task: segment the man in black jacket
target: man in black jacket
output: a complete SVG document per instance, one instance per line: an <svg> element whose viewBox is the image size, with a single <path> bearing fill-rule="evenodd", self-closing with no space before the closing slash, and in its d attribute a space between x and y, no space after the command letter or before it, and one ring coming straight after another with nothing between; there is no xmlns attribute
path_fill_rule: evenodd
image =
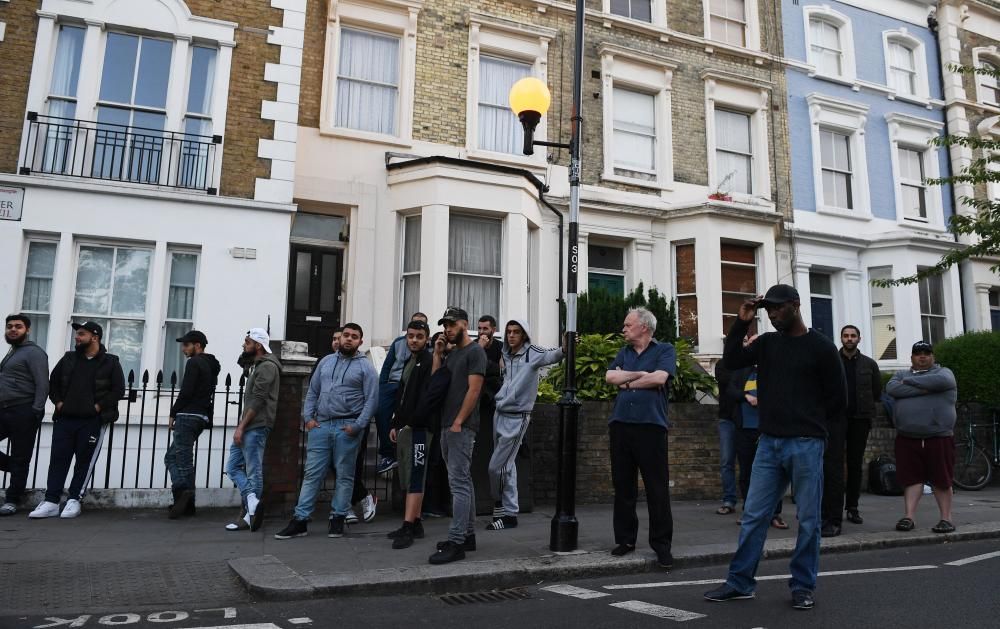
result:
<svg viewBox="0 0 1000 629"><path fill-rule="evenodd" d="M118 417L118 403L125 393L124 375L118 357L108 353L102 342L103 328L95 322L72 323L75 334L75 350L66 353L57 364L50 377L50 398L55 406L53 431L45 499L28 517L33 518L46 518L58 515L63 518L75 518L81 513L80 500L91 467L103 424L116 421ZM74 471L69 489L69 499L60 515L59 504L70 465L75 457Z"/></svg>
<svg viewBox="0 0 1000 629"><path fill-rule="evenodd" d="M207 338L201 331L192 330L176 340L181 343L184 355L189 359L185 367L181 388L171 409L169 426L173 433L173 439L164 457L164 462L171 476L174 502L169 511L169 519L176 519L183 515L193 515L195 511L194 446L202 431L211 425L213 413L215 389L221 366L214 356L205 352Z"/></svg>

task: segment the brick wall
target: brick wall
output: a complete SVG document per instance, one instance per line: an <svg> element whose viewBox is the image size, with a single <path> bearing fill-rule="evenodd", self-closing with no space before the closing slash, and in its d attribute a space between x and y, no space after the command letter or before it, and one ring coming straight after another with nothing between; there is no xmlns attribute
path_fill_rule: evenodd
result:
<svg viewBox="0 0 1000 629"><path fill-rule="evenodd" d="M22 130L26 111L25 107L37 29L37 20L35 13L41 3L36 1L21 0L7 3L0 3L0 21L6 22L6 35L0 45L0 123L0 172L16 172Z"/></svg>

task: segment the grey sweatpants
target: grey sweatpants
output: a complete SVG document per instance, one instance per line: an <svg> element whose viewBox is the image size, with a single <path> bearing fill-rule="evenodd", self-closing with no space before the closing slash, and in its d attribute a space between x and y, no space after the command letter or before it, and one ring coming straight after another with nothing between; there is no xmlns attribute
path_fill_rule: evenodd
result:
<svg viewBox="0 0 1000 629"><path fill-rule="evenodd" d="M475 508L475 497L471 469L472 456L476 435L475 431L464 428L457 434L443 427L441 442L442 456L447 468L449 485L453 501L453 516L449 532L449 540L461 545L467 536L474 534Z"/></svg>
<svg viewBox="0 0 1000 629"><path fill-rule="evenodd" d="M489 473L491 492L494 502L502 502L502 515L517 516L519 512L516 461L517 456L530 422L530 413L507 414L497 410L494 416L494 449L489 465Z"/></svg>

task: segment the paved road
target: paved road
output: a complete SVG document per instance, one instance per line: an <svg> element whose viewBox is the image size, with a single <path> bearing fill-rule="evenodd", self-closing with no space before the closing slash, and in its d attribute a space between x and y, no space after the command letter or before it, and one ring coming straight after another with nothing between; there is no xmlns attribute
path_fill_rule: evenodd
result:
<svg viewBox="0 0 1000 629"><path fill-rule="evenodd" d="M55 614L41 610L29 615L9 616L0 609L0 629L95 628L114 626L189 629L272 629L425 626L439 628L478 626L558 629L671 626L680 621L694 628L752 628L899 627L946 629L962 627L997 627L1000 610L997 576L1000 572L1000 543L993 540L828 556L821 559L822 572L815 610L804 612L791 610L786 583L787 561L762 562L757 600L718 604L704 601L700 595L725 574L722 566L618 578L547 583L508 592L510 600L486 602L487 595L347 598L290 602L251 602L222 583L216 600L212 591L186 595L189 599L148 606L117 606L110 600L106 607ZM155 592L150 600L161 600Z"/></svg>

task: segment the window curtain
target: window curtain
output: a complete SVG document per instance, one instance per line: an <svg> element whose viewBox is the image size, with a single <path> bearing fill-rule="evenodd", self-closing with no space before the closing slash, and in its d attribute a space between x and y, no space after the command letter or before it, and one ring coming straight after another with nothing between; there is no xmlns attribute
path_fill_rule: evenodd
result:
<svg viewBox="0 0 1000 629"><path fill-rule="evenodd" d="M726 192L734 192L748 194L752 192L752 161L751 118L749 114L716 109L715 113L716 153L717 178L720 189ZM728 176L725 186L721 182Z"/></svg>
<svg viewBox="0 0 1000 629"><path fill-rule="evenodd" d="M448 297L449 305L458 306L468 311L472 318L486 314L498 316L500 312L502 222L497 220L452 215L450 219Z"/></svg>
<svg viewBox="0 0 1000 629"><path fill-rule="evenodd" d="M619 88L615 88L613 92L614 130L614 166L627 169L632 168L647 171L655 170L655 97L649 94L645 94Z"/></svg>
<svg viewBox="0 0 1000 629"><path fill-rule="evenodd" d="M85 29L71 26L64 26L60 28L50 90L50 95L75 98L77 94L77 87L85 33Z"/></svg>
<svg viewBox="0 0 1000 629"><path fill-rule="evenodd" d="M396 135L397 99L399 80L399 38L350 29L342 27L341 36L335 124L339 127Z"/></svg>
<svg viewBox="0 0 1000 629"><path fill-rule="evenodd" d="M531 75L531 65L484 56L480 60L479 88L478 131L479 148L486 150L507 153L520 153L523 143L523 131L517 117L509 110L508 99L510 88L519 80Z"/></svg>
<svg viewBox="0 0 1000 629"><path fill-rule="evenodd" d="M168 291L167 318L164 327L163 375L165 384L172 384L172 375L176 374L178 386L183 376L186 361L181 350L181 344L175 341L192 328L193 310L198 256L194 254L174 252L171 257L170 280Z"/></svg>
<svg viewBox="0 0 1000 629"><path fill-rule="evenodd" d="M404 327L408 322L407 318L413 313L419 311L421 254L422 220L421 216L413 216L405 218L404 227L402 293L402 312L399 316Z"/></svg>

